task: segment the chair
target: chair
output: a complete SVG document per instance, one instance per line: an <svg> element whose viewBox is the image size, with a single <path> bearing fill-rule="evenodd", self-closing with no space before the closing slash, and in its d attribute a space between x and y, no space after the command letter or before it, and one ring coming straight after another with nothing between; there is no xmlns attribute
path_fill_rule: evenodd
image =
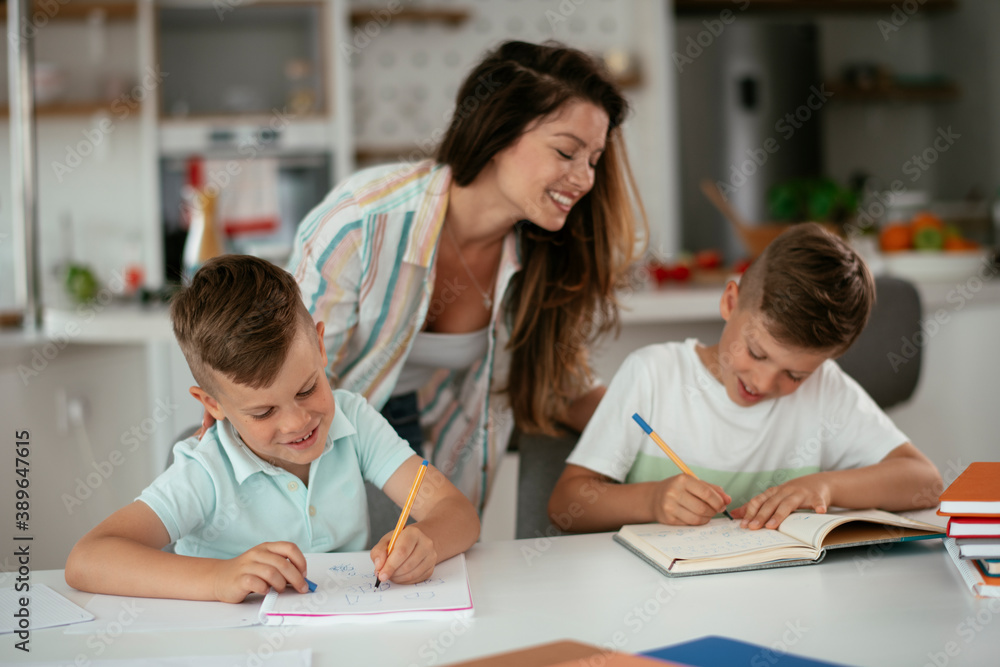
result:
<svg viewBox="0 0 1000 667"><path fill-rule="evenodd" d="M922 308L919 295L914 285L906 280L880 275L875 280L877 300L865 329L848 351L836 361L841 368L859 383L883 410L897 405L912 397L919 380L925 334L921 330Z"/></svg>
<svg viewBox="0 0 1000 667"><path fill-rule="evenodd" d="M565 534L549 520L547 508L550 495L565 466L565 462L577 442L579 435L556 437L541 435L527 435L516 431L511 439L519 454L517 504L515 535L516 539L546 537Z"/></svg>

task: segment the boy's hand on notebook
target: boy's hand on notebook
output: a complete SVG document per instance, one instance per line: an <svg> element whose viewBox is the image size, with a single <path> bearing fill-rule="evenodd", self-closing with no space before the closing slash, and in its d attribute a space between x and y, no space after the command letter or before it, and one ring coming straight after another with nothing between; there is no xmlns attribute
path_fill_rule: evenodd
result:
<svg viewBox="0 0 1000 667"><path fill-rule="evenodd" d="M392 533L388 533L372 548L370 555L380 582L390 580L400 584L410 584L422 582L430 577L438 560L433 540L415 525L405 527L399 534L387 560L386 553Z"/></svg>
<svg viewBox="0 0 1000 667"><path fill-rule="evenodd" d="M270 542L259 544L235 558L217 561L219 565L216 571L214 586L217 599L224 602L240 603L251 593L267 594L269 587L282 592L287 585L301 593L309 592L308 584L305 580L306 560L298 546L290 542Z"/></svg>
<svg viewBox="0 0 1000 667"><path fill-rule="evenodd" d="M721 487L708 483L686 474L677 474L653 485L652 512L656 522L669 525L702 525L726 508L731 498Z"/></svg>
<svg viewBox="0 0 1000 667"><path fill-rule="evenodd" d="M741 521L741 527L753 530L761 528L776 529L784 519L797 509L811 509L818 513L825 513L830 504L831 491L828 485L823 482L822 474L813 474L792 480L776 487L772 487L754 497L743 506L732 511L733 516Z"/></svg>

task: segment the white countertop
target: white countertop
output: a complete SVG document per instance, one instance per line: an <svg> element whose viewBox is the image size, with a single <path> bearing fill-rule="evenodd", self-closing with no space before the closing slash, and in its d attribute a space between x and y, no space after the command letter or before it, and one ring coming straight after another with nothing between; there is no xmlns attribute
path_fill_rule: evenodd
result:
<svg viewBox="0 0 1000 667"><path fill-rule="evenodd" d="M96 305L74 308L49 308L45 311L43 332L9 330L0 332L0 346L29 346L48 340L90 344L136 344L174 340L167 305L140 306L113 304L105 306ZM660 323L664 324L720 321L719 302L723 288L722 284L707 285L688 283L622 293L620 297L622 326ZM940 309L950 312L970 307L990 307L1000 304L1000 279L973 280L966 281L916 283L928 318Z"/></svg>

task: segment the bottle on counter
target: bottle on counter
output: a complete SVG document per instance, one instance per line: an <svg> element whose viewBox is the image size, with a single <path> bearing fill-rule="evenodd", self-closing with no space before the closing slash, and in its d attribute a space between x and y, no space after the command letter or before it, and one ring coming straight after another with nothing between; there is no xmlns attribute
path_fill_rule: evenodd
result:
<svg viewBox="0 0 1000 667"><path fill-rule="evenodd" d="M200 158L193 158L188 165L188 182L184 189L183 197L186 216L189 225L183 251L183 274L188 280L208 259L225 253L224 241L217 223L216 206L218 194L217 190L204 187L202 176L202 164Z"/></svg>

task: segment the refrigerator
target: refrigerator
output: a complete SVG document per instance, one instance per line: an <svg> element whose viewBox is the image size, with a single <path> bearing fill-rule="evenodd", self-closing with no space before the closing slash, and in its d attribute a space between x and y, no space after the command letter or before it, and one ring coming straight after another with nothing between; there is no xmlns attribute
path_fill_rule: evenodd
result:
<svg viewBox="0 0 1000 667"><path fill-rule="evenodd" d="M677 17L675 46L671 65L677 69L681 173L682 248L692 251L716 247L730 262L747 255L731 226L703 194L699 185L704 178L714 181L738 213L753 224L770 221L766 194L773 185L792 178L816 176L821 172L821 120L826 98L819 71L817 25L800 22L781 22L764 18L733 15L727 25L717 15Z"/></svg>

